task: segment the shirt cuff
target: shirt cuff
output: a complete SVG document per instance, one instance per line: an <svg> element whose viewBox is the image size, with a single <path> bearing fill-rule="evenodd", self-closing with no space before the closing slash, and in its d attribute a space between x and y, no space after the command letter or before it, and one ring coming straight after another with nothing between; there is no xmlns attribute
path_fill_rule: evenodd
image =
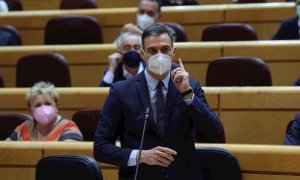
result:
<svg viewBox="0 0 300 180"><path fill-rule="evenodd" d="M104 82L108 84L112 84L113 82L114 77L114 73L113 73L109 71L107 71L104 76L103 79Z"/></svg>
<svg viewBox="0 0 300 180"><path fill-rule="evenodd" d="M129 166L133 166L137 165L137 156L138 150L133 150L130 155L127 165Z"/></svg>
<svg viewBox="0 0 300 180"><path fill-rule="evenodd" d="M191 105L194 98L194 94L193 94L191 99L184 99L184 100L187 105Z"/></svg>

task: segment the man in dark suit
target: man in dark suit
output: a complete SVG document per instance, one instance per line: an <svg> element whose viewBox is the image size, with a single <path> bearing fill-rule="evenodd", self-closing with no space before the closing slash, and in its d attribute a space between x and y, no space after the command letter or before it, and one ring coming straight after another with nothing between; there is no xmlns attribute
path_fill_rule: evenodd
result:
<svg viewBox="0 0 300 180"><path fill-rule="evenodd" d="M300 113L299 111L296 115L294 122L293 122L291 127L288 131L287 135L286 135L284 143L287 145L300 145Z"/></svg>
<svg viewBox="0 0 300 180"><path fill-rule="evenodd" d="M197 157L194 144L194 129L201 131L203 135L210 142L219 142L221 137L221 127L219 119L206 102L204 92L200 86L198 81L190 78L179 58L179 66L171 72L171 60L175 55L175 49L171 35L164 25L156 24L147 28L142 35L142 43L143 49L140 50L141 54L147 65L146 70L136 76L124 81L120 81L112 85L108 96L102 110L102 117L97 126L94 143L94 156L97 161L116 165L120 166L119 175L119 179L125 180L134 179L137 162L140 163L138 175L138 179L148 180L160 180L164 179L175 180L201 180L202 176L201 165ZM143 147L139 157L139 148L144 125L147 114L146 112L149 107L149 115L146 126ZM122 147L114 146L118 137Z"/></svg>
<svg viewBox="0 0 300 180"><path fill-rule="evenodd" d="M13 46L17 44L17 40L15 36L11 33L10 32L3 29L0 29L0 46Z"/></svg>
<svg viewBox="0 0 300 180"><path fill-rule="evenodd" d="M287 19L282 22L280 27L276 33L273 37L272 40L299 40L299 25L300 8L298 7L300 2L299 0L297 0L295 3L295 8L298 16L291 18Z"/></svg>
<svg viewBox="0 0 300 180"><path fill-rule="evenodd" d="M117 45L117 51L112 54L108 56L109 65L108 69L104 72L104 75L102 80L99 85L101 87L110 87L112 83L119 81L128 79L133 76L143 71L145 67L146 66L141 57L139 53L139 51L141 47L141 37L139 34L132 32L123 32L114 43Z"/></svg>

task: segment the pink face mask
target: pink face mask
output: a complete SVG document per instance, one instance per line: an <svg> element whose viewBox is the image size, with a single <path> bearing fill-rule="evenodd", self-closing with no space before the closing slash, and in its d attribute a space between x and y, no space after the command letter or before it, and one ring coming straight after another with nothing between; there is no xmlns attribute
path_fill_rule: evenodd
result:
<svg viewBox="0 0 300 180"><path fill-rule="evenodd" d="M47 106L43 105L39 107L35 110L34 114L34 118L39 124L46 125L57 116L57 115L54 108L51 106Z"/></svg>

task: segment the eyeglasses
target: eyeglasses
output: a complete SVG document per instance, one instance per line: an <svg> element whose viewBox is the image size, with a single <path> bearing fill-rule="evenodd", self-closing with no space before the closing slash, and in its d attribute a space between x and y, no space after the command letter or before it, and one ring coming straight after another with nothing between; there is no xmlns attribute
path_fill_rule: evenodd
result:
<svg viewBox="0 0 300 180"><path fill-rule="evenodd" d="M125 45L125 47L124 45L122 49L125 51L135 50L136 51L140 50L141 46L139 45L135 45L131 46L129 45Z"/></svg>

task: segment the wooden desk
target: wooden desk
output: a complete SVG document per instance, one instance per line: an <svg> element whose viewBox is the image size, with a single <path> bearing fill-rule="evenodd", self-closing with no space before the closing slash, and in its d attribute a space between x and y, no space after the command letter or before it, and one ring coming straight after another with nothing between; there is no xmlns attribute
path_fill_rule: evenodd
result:
<svg viewBox="0 0 300 180"><path fill-rule="evenodd" d="M174 21L183 25L188 36L188 41L200 41L202 32L205 27L211 24L229 22L244 22L253 25L258 34L259 39L262 40L271 39L277 30L282 20L296 15L295 12L293 3L285 3L273 3L239 4L217 5L206 5L177 7L163 7L162 9L163 15L161 19L161 22ZM24 45L31 45L44 44L44 31L47 21L51 18L57 15L90 15L95 17L100 22L102 29L104 43L111 43L118 36L123 25L130 22L135 23L136 22L135 7L127 8L110 8L81 10L58 10L32 11L12 12L5 14L0 14L0 20L1 24L10 24L18 28L21 33Z"/></svg>
<svg viewBox="0 0 300 180"><path fill-rule="evenodd" d="M175 60L182 58L185 67L191 76L199 80L203 86L205 85L206 73L209 62L223 56L253 56L258 57L267 62L270 68L274 86L290 86L294 81L298 79L300 75L299 71L300 65L300 41L296 40L292 41L259 41L237 42L205 42L176 43L175 46L177 47ZM104 44L100 45L71 45L49 46L32 46L10 47L4 47L0 48L0 73L4 78L6 88L7 87L15 87L16 81L16 65L19 58L28 54L51 53L55 52L64 55L69 65L70 69L72 84L73 87L96 87L102 79L104 70L108 67L107 58L109 55L115 51L115 46L111 44Z"/></svg>
<svg viewBox="0 0 300 180"><path fill-rule="evenodd" d="M217 147L226 149L233 153L237 159L241 170L243 180L298 180L300 175L300 148L297 146L291 146L257 145L247 145L225 144L196 144L196 146ZM26 180L35 180L35 166L39 159L50 155L65 154L78 154L93 157L93 142L8 142L2 141L0 144L1 159L0 157L0 179L11 180L15 180L19 179ZM118 180L118 167L102 163L99 163L103 176L105 180ZM34 153L29 154L30 150Z"/></svg>
<svg viewBox="0 0 300 180"><path fill-rule="evenodd" d="M23 7L24 10L50 10L59 9L59 7L61 0L47 0L49 1L43 0L44 1L36 0L21 0ZM137 7L138 1L139 0L115 0L111 1L103 0L97 0L98 9L99 8L108 8L127 7ZM232 2L232 0L201 0L201 4L199 5L216 4L231 4ZM266 2L285 2L285 0L269 0Z"/></svg>
<svg viewBox="0 0 300 180"><path fill-rule="evenodd" d="M289 121L294 119L296 112L300 111L300 87L232 87L228 88L210 87L204 87L207 100L212 109L217 113L224 126L227 143L250 144L282 144L284 140L286 127ZM58 88L61 98L59 102L59 113L67 118L71 118L74 112L82 108L102 108L108 92L108 88ZM25 95L28 90L27 88L2 88L0 92L0 113L12 112L27 113L27 108L25 102Z"/></svg>

